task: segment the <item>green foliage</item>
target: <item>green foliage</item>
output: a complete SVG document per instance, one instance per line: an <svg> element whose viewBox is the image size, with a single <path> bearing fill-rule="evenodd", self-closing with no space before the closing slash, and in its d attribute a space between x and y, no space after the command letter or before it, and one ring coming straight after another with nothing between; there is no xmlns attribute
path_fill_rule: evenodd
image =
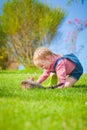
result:
<svg viewBox="0 0 87 130"><path fill-rule="evenodd" d="M5 32L6 34L8 39L7 44L9 51L12 54L16 57L19 62L20 62L25 66L27 66L32 63L32 59L34 51L38 46L43 46L41 45L47 44L49 45L55 34L58 26L64 17L65 15L64 11L60 8L51 8L45 4L43 4L39 2L36 0L7 0L9 1L5 2L3 9L3 12L1 16L1 22L4 34Z"/></svg>
<svg viewBox="0 0 87 130"><path fill-rule="evenodd" d="M7 61L8 57L6 47L6 35L3 31L0 23L0 71L2 69L6 69L7 65Z"/></svg>
<svg viewBox="0 0 87 130"><path fill-rule="evenodd" d="M21 130L64 130L86 130L87 126L87 78L87 74L84 74L81 78L76 84L73 88L68 88L61 90L56 89L52 90L35 89L27 90L21 90L20 86L20 82L24 79L28 77L34 77L37 79L41 73L42 72L34 68L31 68L33 69L18 71L1 71L0 74L0 130L16 130L14 129ZM43 84L48 84L49 80L49 79Z"/></svg>

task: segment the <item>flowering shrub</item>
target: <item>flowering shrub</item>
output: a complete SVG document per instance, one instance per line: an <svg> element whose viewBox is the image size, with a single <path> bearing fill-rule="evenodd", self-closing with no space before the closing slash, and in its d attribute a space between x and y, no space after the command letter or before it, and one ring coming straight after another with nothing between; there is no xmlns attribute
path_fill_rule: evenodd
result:
<svg viewBox="0 0 87 130"><path fill-rule="evenodd" d="M72 26L73 27L73 31L71 32L69 31L65 40L66 43L68 43L68 50L69 52L73 52L76 51L76 41L78 33L83 30L87 27L87 19L85 20L81 20L77 18L73 19L75 20L68 20L68 25Z"/></svg>

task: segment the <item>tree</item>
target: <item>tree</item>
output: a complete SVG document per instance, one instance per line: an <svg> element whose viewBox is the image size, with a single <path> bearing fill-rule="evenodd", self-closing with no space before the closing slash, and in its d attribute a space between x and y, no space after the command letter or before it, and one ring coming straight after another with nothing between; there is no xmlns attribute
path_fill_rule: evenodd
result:
<svg viewBox="0 0 87 130"><path fill-rule="evenodd" d="M2 30L1 23L0 26L0 70L3 69L5 69L7 66L8 54L7 56L6 46L5 48L6 44L6 35Z"/></svg>
<svg viewBox="0 0 87 130"><path fill-rule="evenodd" d="M73 20L68 20L68 23L72 28L73 29L72 32L68 32L67 38L66 38L65 42L66 42L68 46L67 47L68 53L72 53L70 52L77 53L78 54L84 47L82 44L80 48L77 52L76 43L76 41L78 37L78 34L82 31L87 28L87 20L84 20L76 18Z"/></svg>
<svg viewBox="0 0 87 130"><path fill-rule="evenodd" d="M25 66L32 64L32 59L34 51L38 46L41 46L46 44L49 45L56 32L58 26L65 15L64 11L60 8L53 8L53 9L46 5L41 3L36 0L9 0L4 4L3 11L3 12L1 16L1 23L3 31L7 36L7 43L6 45L9 52L9 53L13 54L14 57Z"/></svg>

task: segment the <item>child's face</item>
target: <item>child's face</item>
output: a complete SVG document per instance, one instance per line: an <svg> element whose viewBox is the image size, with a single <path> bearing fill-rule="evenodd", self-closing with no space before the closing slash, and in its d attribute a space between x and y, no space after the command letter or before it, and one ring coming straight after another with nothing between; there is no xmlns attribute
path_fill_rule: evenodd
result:
<svg viewBox="0 0 87 130"><path fill-rule="evenodd" d="M39 67L43 69L49 70L51 66L51 57L46 57L46 59L45 60L41 59L43 60L39 60Z"/></svg>

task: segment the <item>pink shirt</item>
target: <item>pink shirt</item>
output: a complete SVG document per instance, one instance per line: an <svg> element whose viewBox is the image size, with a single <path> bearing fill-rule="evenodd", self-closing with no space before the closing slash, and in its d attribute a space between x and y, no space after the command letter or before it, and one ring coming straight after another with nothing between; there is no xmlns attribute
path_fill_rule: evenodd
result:
<svg viewBox="0 0 87 130"><path fill-rule="evenodd" d="M49 73L56 71L54 72L57 74L58 80L59 85L61 83L65 83L66 81L66 76L70 74L74 69L75 68L75 64L71 61L67 59L63 59L59 61L57 65L55 70L54 69L54 65L56 61L59 57L57 55L53 55L53 58L51 66L49 70L44 70L43 74L39 77L38 82L38 83L42 83L43 81L47 79L47 77L51 74Z"/></svg>

